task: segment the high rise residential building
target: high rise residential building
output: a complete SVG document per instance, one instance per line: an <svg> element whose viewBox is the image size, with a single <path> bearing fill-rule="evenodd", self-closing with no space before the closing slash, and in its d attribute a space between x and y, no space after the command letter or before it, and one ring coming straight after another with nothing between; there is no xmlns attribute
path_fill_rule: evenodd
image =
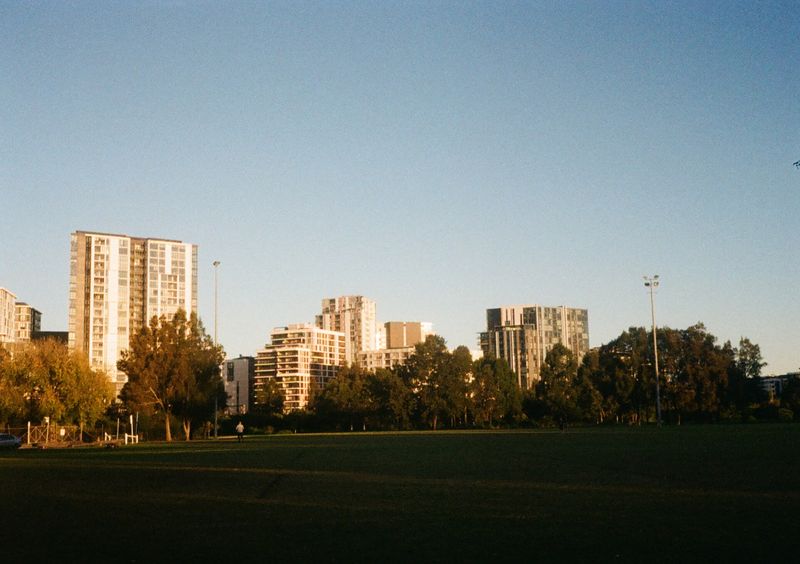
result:
<svg viewBox="0 0 800 564"><path fill-rule="evenodd" d="M236 358L226 360L223 366L223 377L225 390L227 395L226 412L230 414L244 414L249 412L252 404L253 398L255 370L255 358L251 356L240 356Z"/></svg>
<svg viewBox="0 0 800 564"><path fill-rule="evenodd" d="M41 332L41 312L29 305L23 302L16 302L15 311L15 338L16 342L26 342L32 340L34 333Z"/></svg>
<svg viewBox="0 0 800 564"><path fill-rule="evenodd" d="M254 392L256 396L267 380L272 379L280 386L284 394L284 409L288 411L304 409L307 405L314 390L322 390L327 382L336 375L339 369L346 361L346 337L344 332L323 329L311 324L295 324L274 329L271 333L271 342L262 350L257 352L255 364Z"/></svg>
<svg viewBox="0 0 800 564"><path fill-rule="evenodd" d="M374 350L376 346L376 305L374 301L362 296L342 296L337 298L327 298L322 300L322 313L316 316L316 326L322 329L341 332L345 334L346 350L345 354L347 363L357 363L359 351Z"/></svg>
<svg viewBox="0 0 800 564"><path fill-rule="evenodd" d="M94 368L105 370L119 392L127 379L124 374L118 373L116 365L122 351L127 349L132 335L147 324L151 317L164 315L171 316L181 308L189 314L197 311L197 246L179 241L80 231L71 234L70 263L69 329L69 346L86 354Z"/></svg>
<svg viewBox="0 0 800 564"><path fill-rule="evenodd" d="M16 295L6 288L0 287L0 343L13 343L15 340L15 323L16 301Z"/></svg>
<svg viewBox="0 0 800 564"><path fill-rule="evenodd" d="M519 305L487 309L487 330L480 335L481 347L485 355L492 355L506 360L512 370L517 376L519 386L523 389L530 389L540 379L540 369L547 353L557 343L561 343L581 359L589 349L588 311L584 309L567 308L563 306L545 307L538 305Z"/></svg>

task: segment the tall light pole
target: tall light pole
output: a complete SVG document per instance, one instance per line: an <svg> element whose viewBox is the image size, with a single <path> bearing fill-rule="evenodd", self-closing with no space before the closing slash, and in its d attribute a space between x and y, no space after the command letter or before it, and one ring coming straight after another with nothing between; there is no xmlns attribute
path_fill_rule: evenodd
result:
<svg viewBox="0 0 800 564"><path fill-rule="evenodd" d="M214 268L214 345L218 346L218 337L217 333L218 325L217 319L218 309L218 267L221 262L216 260L212 263ZM214 407L214 438L218 439L218 394L215 393L214 400L215 398Z"/></svg>
<svg viewBox="0 0 800 564"><path fill-rule="evenodd" d="M659 384L659 367L658 360L657 337L654 302L654 291L659 285L659 276L655 275L651 277L644 276L644 283L645 287L649 288L651 307L652 326L653 338L654 358L656 393L657 424L660 427L662 423Z"/></svg>

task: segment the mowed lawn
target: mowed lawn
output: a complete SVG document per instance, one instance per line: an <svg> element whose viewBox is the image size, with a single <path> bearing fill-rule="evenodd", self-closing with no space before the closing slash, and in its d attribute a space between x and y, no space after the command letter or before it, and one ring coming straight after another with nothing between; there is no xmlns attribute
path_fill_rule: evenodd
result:
<svg viewBox="0 0 800 564"><path fill-rule="evenodd" d="M571 429L564 431L436 432L431 433L284 435L246 438L242 445L231 439L186 443L154 443L110 449L21 450L0 452L0 521L4 538L0 560L7 562L107 561L114 562L217 561L316 561L329 562L434 561L446 562L535 561L766 561L780 557L793 561L800 552L800 425L723 426Z"/></svg>

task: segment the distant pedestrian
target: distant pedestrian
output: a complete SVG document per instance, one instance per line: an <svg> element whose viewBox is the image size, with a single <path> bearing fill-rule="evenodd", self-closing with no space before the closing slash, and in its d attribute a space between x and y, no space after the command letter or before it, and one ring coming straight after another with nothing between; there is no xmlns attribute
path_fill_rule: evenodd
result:
<svg viewBox="0 0 800 564"><path fill-rule="evenodd" d="M237 433L237 438L238 442L242 442L244 437L244 426L242 422L240 421L235 428Z"/></svg>

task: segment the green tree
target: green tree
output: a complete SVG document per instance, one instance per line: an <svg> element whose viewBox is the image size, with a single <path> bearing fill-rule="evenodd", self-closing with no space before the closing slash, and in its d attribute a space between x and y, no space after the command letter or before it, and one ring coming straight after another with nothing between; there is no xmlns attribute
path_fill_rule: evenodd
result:
<svg viewBox="0 0 800 564"><path fill-rule="evenodd" d="M763 361L759 345L752 343L749 338L742 337L739 343L739 347L734 352L736 356L736 366L745 378L757 378L761 376L762 368L768 364Z"/></svg>
<svg viewBox="0 0 800 564"><path fill-rule="evenodd" d="M261 415L271 416L281 414L284 408L285 396L281 387L274 378L266 378L257 389L255 395L255 402L253 411Z"/></svg>
<svg viewBox="0 0 800 564"><path fill-rule="evenodd" d="M377 422L382 428L391 429L409 429L411 425L415 403L414 394L402 375L401 366L394 370L380 369L374 373L367 376L367 385L372 406L371 410Z"/></svg>
<svg viewBox="0 0 800 564"><path fill-rule="evenodd" d="M420 416L427 425L436 430L442 417L448 418L452 414L454 407L458 402L450 396L458 388L453 380L454 373L450 354L447 350L445 340L439 335L428 335L425 341L415 345L415 352L409 359L406 366L406 373L410 385L416 396Z"/></svg>
<svg viewBox="0 0 800 564"><path fill-rule="evenodd" d="M547 354L541 369L541 377L536 386L536 394L543 402L548 414L556 420L562 422L579 419L580 415L577 406L577 395L574 385L577 375L577 362L572 352L561 343L557 343Z"/></svg>
<svg viewBox="0 0 800 564"><path fill-rule="evenodd" d="M85 424L92 424L100 418L113 397L112 387L104 373L93 370L82 354L69 351L66 346L53 340L46 340L15 345L13 356L9 354L0 355L0 417L6 421L41 421L46 415L55 422L80 424L82 431Z"/></svg>
<svg viewBox="0 0 800 564"><path fill-rule="evenodd" d="M491 426L503 419L513 420L522 412L522 394L517 383L516 378L505 360L490 356L476 360L473 366L473 378L469 386L472 413L476 424Z"/></svg>
<svg viewBox="0 0 800 564"><path fill-rule="evenodd" d="M352 432L357 426L366 431L366 422L371 406L367 384L367 374L357 365L341 367L335 377L328 381L324 388L314 399L312 407L320 418L345 426Z"/></svg>
<svg viewBox="0 0 800 564"><path fill-rule="evenodd" d="M172 440L170 420L173 415L180 418L186 440L190 440L192 423L207 418L213 413L215 402L219 405L225 405L224 385L220 376L220 366L224 358L222 348L212 342L194 312L188 319L184 311L180 310L170 319L165 316L152 318L149 324L131 338L130 348L122 354L117 368L129 377L120 395L125 404L134 409L154 411L162 413L165 421L165 435L167 442Z"/></svg>

